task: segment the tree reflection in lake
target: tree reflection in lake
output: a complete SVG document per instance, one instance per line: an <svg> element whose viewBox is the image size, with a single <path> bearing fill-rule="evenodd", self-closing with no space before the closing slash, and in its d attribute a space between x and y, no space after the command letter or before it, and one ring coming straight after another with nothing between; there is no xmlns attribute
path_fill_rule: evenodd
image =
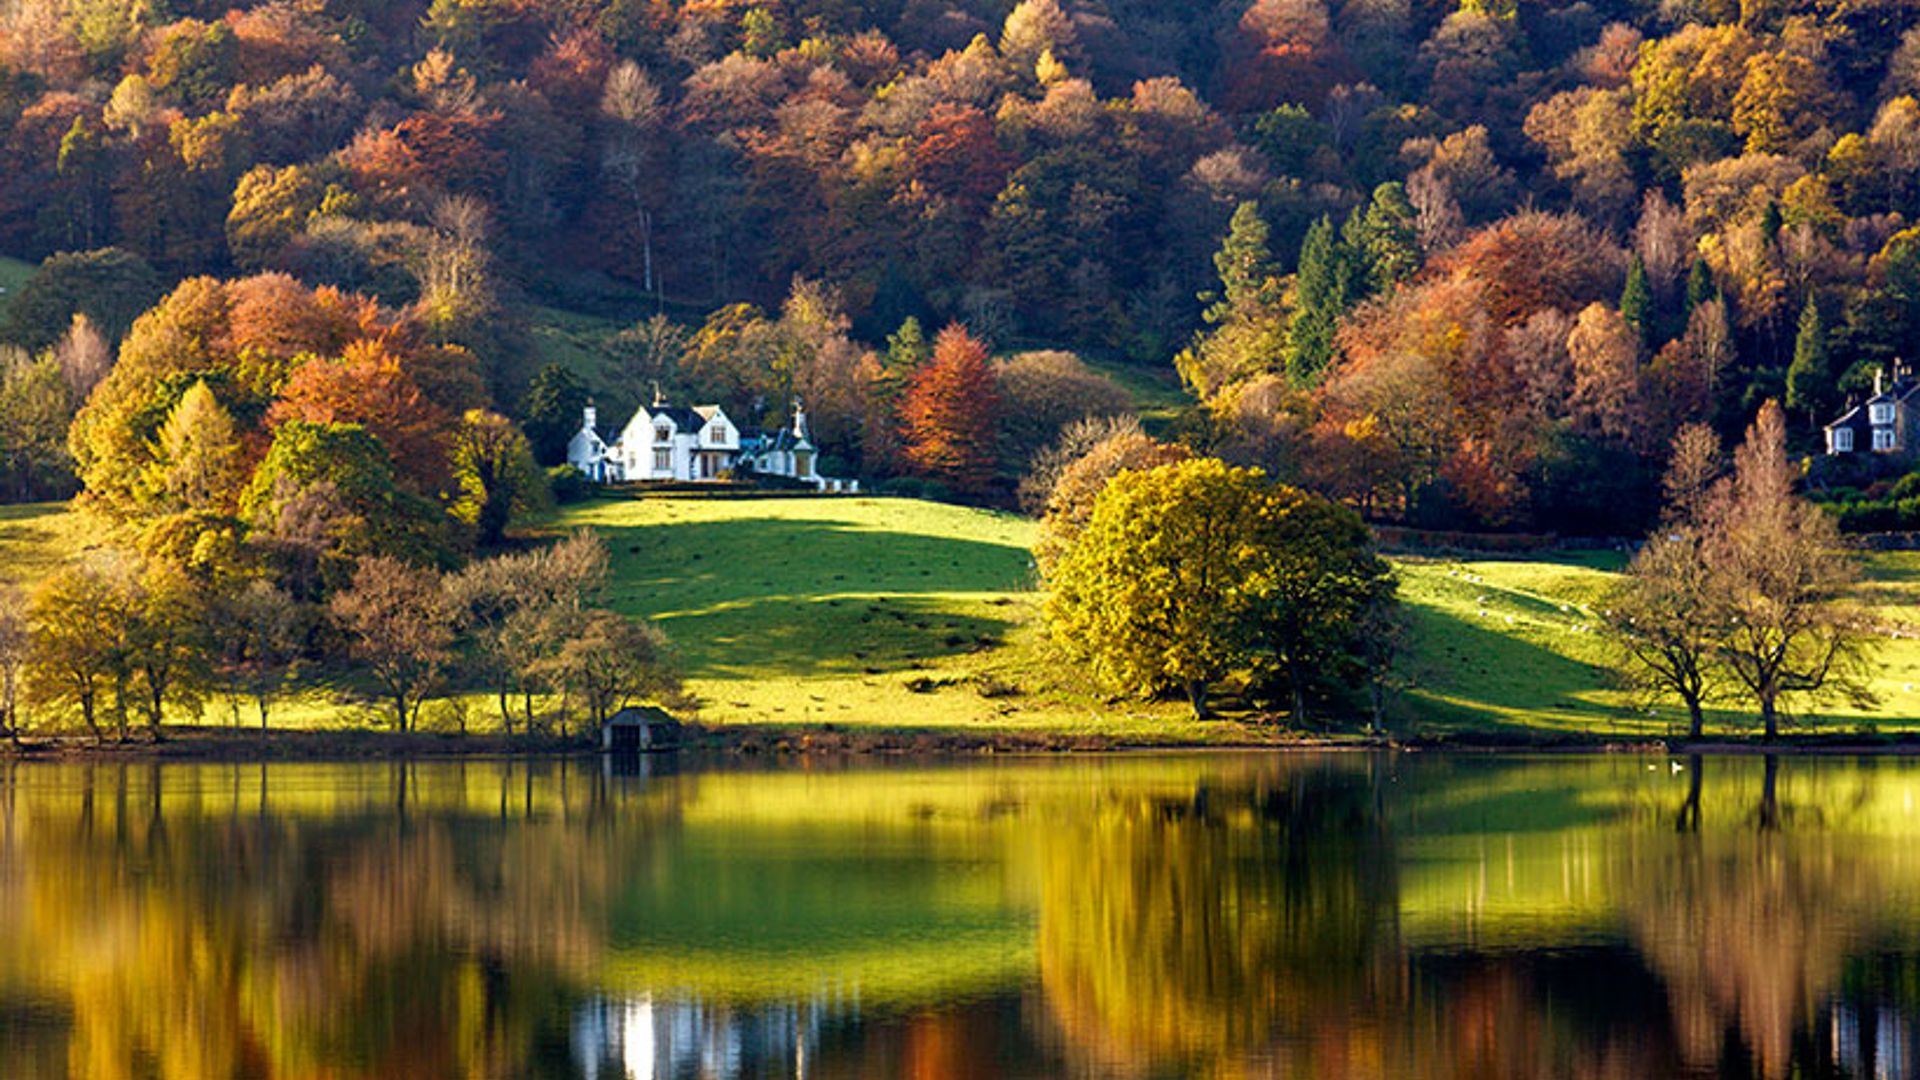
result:
<svg viewBox="0 0 1920 1080"><path fill-rule="evenodd" d="M0 765L0 1073L10 1077L1024 1076L1579 1077L1909 1074L1920 1002L1920 766L1903 760L1203 756L926 767L649 770L617 777L593 761L327 766Z"/></svg>

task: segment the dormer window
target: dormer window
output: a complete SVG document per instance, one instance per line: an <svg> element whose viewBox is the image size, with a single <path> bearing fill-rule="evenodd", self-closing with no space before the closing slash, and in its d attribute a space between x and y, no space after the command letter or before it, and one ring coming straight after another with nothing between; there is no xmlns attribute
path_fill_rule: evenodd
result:
<svg viewBox="0 0 1920 1080"><path fill-rule="evenodd" d="M663 423L656 426L655 431L655 439L659 442L666 442L671 439L673 432L672 428L669 424Z"/></svg>
<svg viewBox="0 0 1920 1080"><path fill-rule="evenodd" d="M1869 410L1870 422L1875 425L1891 425L1894 421L1894 405L1889 402L1877 402L1870 405Z"/></svg>

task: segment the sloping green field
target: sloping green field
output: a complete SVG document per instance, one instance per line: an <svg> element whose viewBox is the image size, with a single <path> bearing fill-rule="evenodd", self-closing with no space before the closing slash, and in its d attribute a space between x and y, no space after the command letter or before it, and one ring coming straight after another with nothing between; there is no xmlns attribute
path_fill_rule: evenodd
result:
<svg viewBox="0 0 1920 1080"><path fill-rule="evenodd" d="M1662 735L1685 731L1678 709L1647 710L1611 685L1605 669L1606 648L1597 630L1602 597L1626 558L1619 552L1585 552L1532 557L1452 560L1409 557L1397 560L1413 626L1404 677L1410 682L1407 721L1427 730L1560 731L1626 735ZM1799 703L1804 720L1830 730L1916 728L1920 699L1920 552L1868 554L1861 598L1874 606L1882 627L1871 690L1878 703L1870 710L1839 701ZM1714 714L1710 721L1736 729L1752 721L1731 703Z"/></svg>
<svg viewBox="0 0 1920 1080"><path fill-rule="evenodd" d="M896 498L722 498L685 496L606 499L564 509L554 524L600 531L613 553L612 607L657 620L674 641L705 722L881 728L932 733L1018 731L1189 741L1242 739L1273 732L1233 720L1196 724L1179 704L1109 700L1040 644L1029 547L1035 525L1019 516ZM1649 712L1608 684L1597 606L1625 557L1616 551L1517 558L1396 557L1411 629L1398 674L1403 689L1394 725L1402 734L1481 733L1655 736L1678 731L1680 715L1668 707ZM1834 702L1810 707L1826 730L1911 730L1920 705L1920 552L1868 555L1862 597L1876 606L1883 624L1872 711ZM98 542L101 532L62 504L0 508L0 580L29 586L54 565ZM277 723L330 727L363 719L316 692L282 709ZM474 722L491 724L491 712L475 699ZM1715 719L1735 727L1745 718L1729 709Z"/></svg>
<svg viewBox="0 0 1920 1080"><path fill-rule="evenodd" d="M1034 645L1033 522L1018 516L898 498L649 498L598 501L563 513L560 525L593 527L606 538L614 557L613 607L656 619L677 644L705 721L860 725L938 731L993 727L1199 739L1208 733L1170 705L1110 704L1092 697Z"/></svg>

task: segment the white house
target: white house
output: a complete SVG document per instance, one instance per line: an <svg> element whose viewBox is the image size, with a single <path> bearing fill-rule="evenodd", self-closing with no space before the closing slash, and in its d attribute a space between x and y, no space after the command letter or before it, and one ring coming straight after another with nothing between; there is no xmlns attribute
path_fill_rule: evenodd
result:
<svg viewBox="0 0 1920 1080"><path fill-rule="evenodd" d="M567 461L595 482L716 480L735 470L810 482L824 490L857 490L857 481L828 480L817 473L815 448L810 440L804 408L796 400L793 425L787 429L743 438L738 428L718 405L683 407L665 405L657 397L653 405L640 408L611 442L597 426L597 411L591 404L585 408L582 427L569 442Z"/></svg>
<svg viewBox="0 0 1920 1080"><path fill-rule="evenodd" d="M794 405L794 419L790 428L761 434L743 441L741 462L753 473L810 481L820 481L815 465L816 453L808 433L805 410L797 399Z"/></svg>
<svg viewBox="0 0 1920 1080"><path fill-rule="evenodd" d="M1874 395L1862 404L1849 403L1848 411L1824 427L1827 455L1839 455L1868 452L1910 459L1920 453L1920 381L1914 380L1903 361L1893 361L1891 385L1887 383L1885 370L1874 371Z"/></svg>

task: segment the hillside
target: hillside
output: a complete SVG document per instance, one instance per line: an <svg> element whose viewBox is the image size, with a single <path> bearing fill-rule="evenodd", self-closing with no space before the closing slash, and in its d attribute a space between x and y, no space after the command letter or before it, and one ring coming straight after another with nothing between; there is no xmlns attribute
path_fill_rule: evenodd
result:
<svg viewBox="0 0 1920 1080"><path fill-rule="evenodd" d="M560 512L555 528L590 527L605 536L614 556L610 604L628 614L656 619L672 638L705 722L730 724L829 725L933 732L1011 730L1177 741L1239 740L1275 734L1230 720L1197 725L1179 704L1108 701L1049 656L1038 642L1030 557L1034 523L1022 517L906 499L649 497L598 500ZM1394 721L1399 733L1666 735L1677 729L1677 712L1644 713L1606 682L1593 608L1622 561L1617 553L1595 552L1520 558L1395 557L1413 626L1398 677L1404 690ZM0 579L24 585L98 538L76 512L44 503L0 513ZM1909 730L1920 713L1920 640L1907 628L1883 642L1874 687L1878 709L1822 708L1821 724L1831 730ZM1889 631L1920 624L1920 553L1869 555L1863 598L1879 607ZM316 692L279 711L278 723L332 727L359 722L357 713ZM1722 712L1715 723L1738 723L1737 715Z"/></svg>

